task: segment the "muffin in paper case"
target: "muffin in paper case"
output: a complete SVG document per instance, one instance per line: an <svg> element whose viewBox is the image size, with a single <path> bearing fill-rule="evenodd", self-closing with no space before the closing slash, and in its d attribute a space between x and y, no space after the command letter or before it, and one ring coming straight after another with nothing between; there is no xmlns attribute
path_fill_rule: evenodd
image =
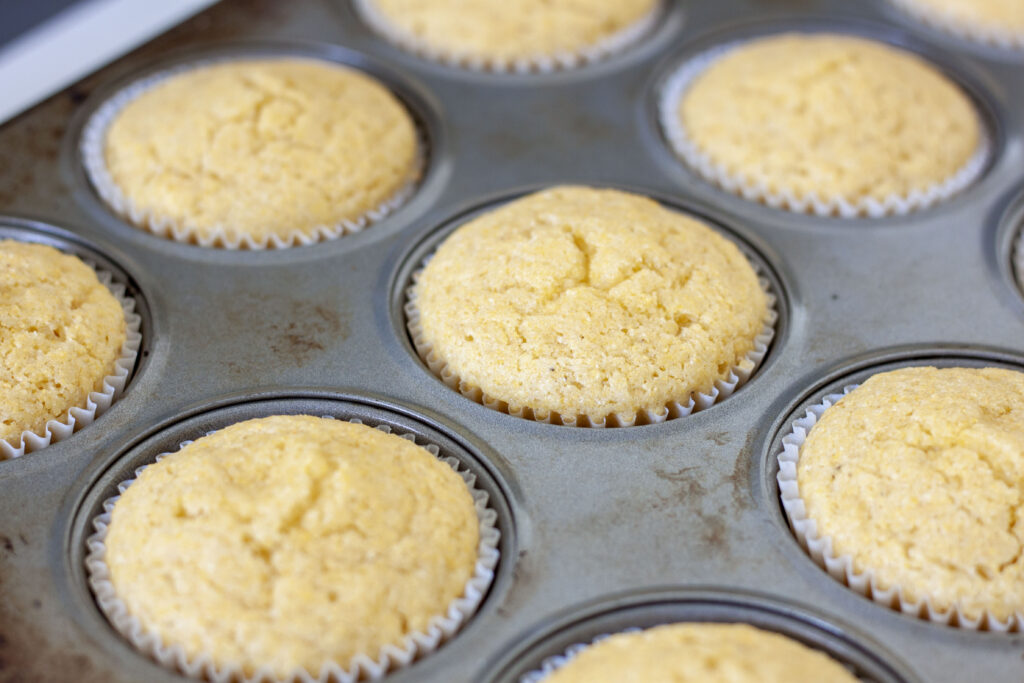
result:
<svg viewBox="0 0 1024 683"><path fill-rule="evenodd" d="M305 246L359 232L386 217L405 204L416 191L426 164L427 152L426 137L418 121L405 110L415 130L415 154L405 180L389 198L355 216L313 226L296 227L281 235L269 229L265 234L251 234L245 228L219 223L215 225L198 225L176 219L139 205L115 181L106 161L106 145L108 133L125 107L156 87L175 77L223 65L286 62L321 64L347 70L376 82L373 77L349 66L302 55L268 56L251 55L202 60L169 68L135 81L112 95L91 115L83 129L79 147L79 153L87 175L96 192L111 209L137 227L158 236L176 241L211 248L263 250Z"/></svg>
<svg viewBox="0 0 1024 683"><path fill-rule="evenodd" d="M360 653L347 662L324 661L317 672L298 667L282 678L267 665L257 668L247 675L242 662L233 661L217 662L208 651L190 659L181 645L162 642L160 636L146 629L117 596L106 560L106 540L113 510L120 497L148 465L137 468L134 478L117 485L119 493L103 502L103 513L93 519L94 532L86 541L88 553L85 560L89 584L101 610L116 630L138 650L166 668L179 671L192 678L223 683L242 681L249 683L352 683L363 680L377 680L428 655L457 633L478 608L490 587L499 558L500 532L497 527L497 513L488 504L489 494L476 487L476 476L462 467L455 457L441 457L437 445L417 444L452 468L464 481L472 497L479 525L479 538L476 563L462 593L449 604L445 612L432 617L424 631L408 633L400 642L383 645L376 653ZM395 434L415 444L416 436L411 434ZM374 428L390 435L393 431L385 424ZM162 453L155 457L158 462L171 453ZM350 419L350 423L363 424L360 419ZM193 442L184 440L178 450Z"/></svg>
<svg viewBox="0 0 1024 683"><path fill-rule="evenodd" d="M696 669L702 669L716 653L725 665L712 672L733 680L732 676L741 676L737 680L780 680L779 675L787 677L803 674L802 680L829 681L833 683L856 683L859 679L843 664L822 651L805 645L782 634L740 622L708 622L695 621L669 623L643 628L630 628L600 635L588 642L574 644L561 654L545 658L538 669L528 672L517 683L543 683L593 647L603 648L602 644L614 638L618 657L623 656L623 646L628 638L634 647L651 644L644 639L669 639L668 643L662 642L662 647L672 644L672 650L652 648L640 651L646 655L642 666L650 664L656 667L662 660L656 655L663 652L669 660L679 656L678 664L689 658ZM751 647L756 654L746 654L748 667L753 659L763 666L763 657L778 650L780 646L785 650L784 663L769 674L763 671L756 673L741 665L731 668L729 664L730 649L738 648L744 653ZM684 633L695 640L695 646L705 650L696 654L688 653L687 646L677 641ZM692 669L684 680L698 680L700 674ZM621 663L606 659L601 664L622 667ZM722 649L720 653L706 651L709 646ZM580 670L572 671L577 679L583 679ZM591 659L588 674L597 668ZM633 666L640 659L634 650ZM606 650L601 654L610 655L616 650ZM656 672L665 677L669 672ZM702 674L711 675L705 668Z"/></svg>
<svg viewBox="0 0 1024 683"><path fill-rule="evenodd" d="M732 41L700 53L686 61L666 79L659 94L658 115L662 130L672 151L691 169L710 183L747 200L762 203L773 208L826 217L837 216L842 218L900 216L924 209L946 200L968 187L980 177L990 158L991 144L981 118L974 112L979 134L979 141L973 153L953 174L940 181L910 190L905 194L890 194L880 198L868 195L850 196L822 196L813 191L804 193L789 189L773 189L762 180L729 168L717 161L695 141L681 120L679 109L684 98L697 80L721 59L756 41L757 39ZM824 34L844 38L846 34Z"/></svg>
<svg viewBox="0 0 1024 683"><path fill-rule="evenodd" d="M98 280L111 293L121 306L125 324L125 338L111 372L103 378L100 387L87 395L84 405L71 407L60 419L49 420L41 432L23 431L16 446L0 438L0 461L19 457L42 449L51 444L60 442L90 424L107 410L122 394L133 371L142 341L141 328L141 318L135 311L136 301L126 294L126 285L113 281L113 275L86 260L82 260L95 271Z"/></svg>
<svg viewBox="0 0 1024 683"><path fill-rule="evenodd" d="M1016 5L1017 16L1014 22L1011 16L1000 16L1000 4L978 0L889 0L897 7L917 20L934 28L960 38L1009 50L1024 51L1024 8ZM1012 2L1002 4L1003 11L1013 12L1015 8ZM986 17L989 8L992 12Z"/></svg>
<svg viewBox="0 0 1024 683"><path fill-rule="evenodd" d="M726 375L716 380L708 392L694 392L669 403L659 410L642 409L630 414L613 413L599 416L587 415L569 415L551 411L536 410L528 406L511 405L507 402L489 395L479 387L465 381L456 375L425 338L420 322L421 317L417 304L416 283L424 269L420 268L412 276L413 285L406 289L405 311L408 330L417 353L430 370L447 385L464 396L493 410L514 416L548 424L596 428L613 427L627 427L646 424L655 424L685 416L707 408L730 396L751 377L766 355L774 336L778 314L775 306L777 299L767 278L759 276L757 281L767 296L768 307L762 330L755 337L753 347L737 365L730 368Z"/></svg>
<svg viewBox="0 0 1024 683"><path fill-rule="evenodd" d="M1024 610L1017 610L1005 619L1000 619L987 610L973 617L965 613L956 601L947 608L940 607L927 595L914 600L898 585L886 585L871 567L859 571L855 568L853 556L849 554L838 555L833 548L833 539L819 531L816 520L809 518L798 484L797 469L801 449L810 431L827 410L861 385L852 384L844 387L841 393L828 394L819 403L809 407L803 416L793 422L790 431L782 438L782 449L777 455L779 470L777 476L782 504L793 532L801 545L817 564L836 580L879 604L902 613L939 624L974 630L1001 632L1019 632L1024 626Z"/></svg>
<svg viewBox="0 0 1024 683"><path fill-rule="evenodd" d="M575 50L562 50L549 54L537 54L513 58L444 48L419 36L405 27L397 25L375 6L375 0L354 0L355 6L368 25L384 38L401 48L424 58L451 66L481 72L526 74L531 73L547 73L576 68L605 59L623 51L637 43L657 25L665 8L664 0L654 2L652 8L640 18L618 30L588 45L582 46Z"/></svg>

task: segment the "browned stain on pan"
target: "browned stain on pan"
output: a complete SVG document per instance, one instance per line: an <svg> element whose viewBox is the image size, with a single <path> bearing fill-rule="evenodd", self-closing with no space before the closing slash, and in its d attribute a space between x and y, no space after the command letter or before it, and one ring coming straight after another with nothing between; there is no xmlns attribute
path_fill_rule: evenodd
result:
<svg viewBox="0 0 1024 683"><path fill-rule="evenodd" d="M322 301L276 296L264 297L254 293L239 292L224 298L229 304L224 307L225 330L231 330L231 339L237 339L237 330L245 330L249 343L235 345L233 352L226 362L229 369L236 373L245 373L260 370L268 361L293 366L303 366L315 361L324 351L344 341L350 333L349 315L340 300Z"/></svg>
<svg viewBox="0 0 1024 683"><path fill-rule="evenodd" d="M340 312L319 304L301 304L299 312L301 320L284 323L273 323L269 326L275 336L270 345L271 350L276 354L286 357L301 359L318 351L324 350L327 345L347 336L347 329L343 335L343 326Z"/></svg>
<svg viewBox="0 0 1024 683"><path fill-rule="evenodd" d="M42 629L37 625L47 609L61 609L49 603L52 599L48 593L44 579L49 573L46 567L27 568L16 564L19 558L29 553L29 539L24 533L6 532L0 536L0 683L42 683L74 681L82 683L99 683L115 679L111 673L100 671L90 657L78 651L62 638L62 633Z"/></svg>
<svg viewBox="0 0 1024 683"><path fill-rule="evenodd" d="M732 489L732 501L736 510L751 508L754 504L750 494L750 482L755 454L753 448L755 437L755 431L750 431L747 436L743 446L737 455L736 462L729 478Z"/></svg>

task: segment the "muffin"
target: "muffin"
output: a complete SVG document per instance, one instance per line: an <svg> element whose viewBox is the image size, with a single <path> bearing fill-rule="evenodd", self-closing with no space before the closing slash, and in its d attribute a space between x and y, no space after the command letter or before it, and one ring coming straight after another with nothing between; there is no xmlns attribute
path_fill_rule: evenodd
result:
<svg viewBox="0 0 1024 683"><path fill-rule="evenodd" d="M1017 0L891 0L897 5L915 17L937 28L967 39L1011 49L1024 49L1024 4Z"/></svg>
<svg viewBox="0 0 1024 683"><path fill-rule="evenodd" d="M780 459L784 503L799 537L840 577L880 601L935 620L998 629L1019 628L1024 617L1024 533L1015 522L1024 515L1024 373L1005 369L910 367L875 375L830 407L817 406L792 434Z"/></svg>
<svg viewBox="0 0 1024 683"><path fill-rule="evenodd" d="M857 683L857 678L841 665L826 655L781 635L742 624L696 623L678 623L659 626L641 631L620 633L603 639L584 649L542 679L546 683L604 682L613 683L639 682L650 683L787 683L791 681L813 681L821 683Z"/></svg>
<svg viewBox="0 0 1024 683"><path fill-rule="evenodd" d="M455 469L411 441L360 424L308 416L275 416L238 423L198 439L143 470L113 504L107 527L100 524L102 553L89 561L99 601L117 627L141 647L157 638L154 655L163 663L209 661L214 669L251 677L260 671L281 681L330 670L338 677L351 662L350 674L358 678L361 666L380 657L377 671L385 671L398 653L410 659L432 639L435 647L445 620L459 622L475 607L491 573L477 566L483 530L483 503Z"/></svg>
<svg viewBox="0 0 1024 683"><path fill-rule="evenodd" d="M562 185L505 204L462 225L442 243L409 289L408 322L417 350L434 372L465 394L504 411L542 421L597 426L652 422L679 415L695 395L713 393L748 376L766 351L774 318L773 299L739 248L704 224L644 197L616 191Z"/></svg>
<svg viewBox="0 0 1024 683"><path fill-rule="evenodd" d="M728 45L693 59L668 81L662 103L661 121L671 144L683 160L710 181L747 198L796 211L847 216L903 213L938 202L969 184L982 170L987 148L985 132L971 99L952 81L916 55L871 40L847 35L788 33Z"/></svg>
<svg viewBox="0 0 1024 683"><path fill-rule="evenodd" d="M80 408L79 415L90 420L94 415L87 415L91 392L104 391L104 379L116 374L127 334L125 315L120 302L99 280L95 271L74 256L62 253L50 246L0 239L0 357L3 361L0 376L0 437L6 445L0 452L0 459L22 454L26 450L22 435L27 432L49 443L48 422L62 421L69 434L77 422L68 412Z"/></svg>
<svg viewBox="0 0 1024 683"><path fill-rule="evenodd" d="M557 67L570 67L594 60L621 49L635 40L652 27L659 10L659 0L488 0L357 0L357 5L370 25L385 37L405 48L431 58L454 64L501 71L550 70Z"/></svg>
<svg viewBox="0 0 1024 683"><path fill-rule="evenodd" d="M124 90L102 106L88 125L83 141L84 160L99 194L117 211L129 217L136 226L166 236L207 246L262 248L306 244L360 229L406 199L421 167L416 127L406 108L382 85L363 73L331 62L290 57L218 61L154 76Z"/></svg>

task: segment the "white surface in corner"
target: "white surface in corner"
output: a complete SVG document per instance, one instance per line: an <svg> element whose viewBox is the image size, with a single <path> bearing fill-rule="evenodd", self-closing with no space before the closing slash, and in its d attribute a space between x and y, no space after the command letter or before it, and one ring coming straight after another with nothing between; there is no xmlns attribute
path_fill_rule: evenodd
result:
<svg viewBox="0 0 1024 683"><path fill-rule="evenodd" d="M0 49L0 124L36 103L106 64L140 44L217 1L211 0L84 0L32 29Z"/></svg>

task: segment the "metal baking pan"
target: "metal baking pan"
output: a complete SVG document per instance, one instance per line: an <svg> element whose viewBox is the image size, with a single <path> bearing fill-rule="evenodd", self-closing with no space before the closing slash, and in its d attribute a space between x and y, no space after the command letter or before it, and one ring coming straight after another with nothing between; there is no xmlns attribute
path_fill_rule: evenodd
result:
<svg viewBox="0 0 1024 683"><path fill-rule="evenodd" d="M799 548L780 511L774 460L779 433L801 408L837 386L880 368L911 364L995 364L1024 369L1024 300L1012 273L1010 249L1024 216L1024 56L963 42L919 25L883 1L779 0L669 3L656 29L639 44L596 65L545 75L489 75L428 63L373 36L347 2L225 0L0 128L0 235L42 240L91 257L129 284L144 320L141 358L124 397L94 424L59 444L0 465L0 681L170 681L181 679L133 650L105 620L91 598L82 562L89 521L120 478L164 448L234 420L277 412L309 412L381 422L429 438L476 471L499 513L502 555L495 581L481 608L460 633L434 653L389 678L394 681L513 681L572 644L615 630L676 620L743 620L805 640L847 663L866 681L1024 681L1024 635L972 632L929 623L879 606L830 578ZM780 296L777 335L763 366L733 397L696 414L657 425L600 430L539 424L501 414L460 396L430 374L411 348L401 310L407 277L442 233L473 212L530 190L567 181L639 191L713 222L763 262ZM366 231L309 247L264 252L234 252L177 244L130 227L109 211L90 188L76 151L86 117L117 87L152 70L213 55L256 52L314 54L361 67L390 85L418 118L431 149L423 183L410 203ZM678 162L664 143L656 119L658 85L684 59L718 42L787 29L845 29L919 51L973 95L992 135L994 154L980 181L946 203L901 218L844 220L798 215L750 203L708 185Z"/></svg>

